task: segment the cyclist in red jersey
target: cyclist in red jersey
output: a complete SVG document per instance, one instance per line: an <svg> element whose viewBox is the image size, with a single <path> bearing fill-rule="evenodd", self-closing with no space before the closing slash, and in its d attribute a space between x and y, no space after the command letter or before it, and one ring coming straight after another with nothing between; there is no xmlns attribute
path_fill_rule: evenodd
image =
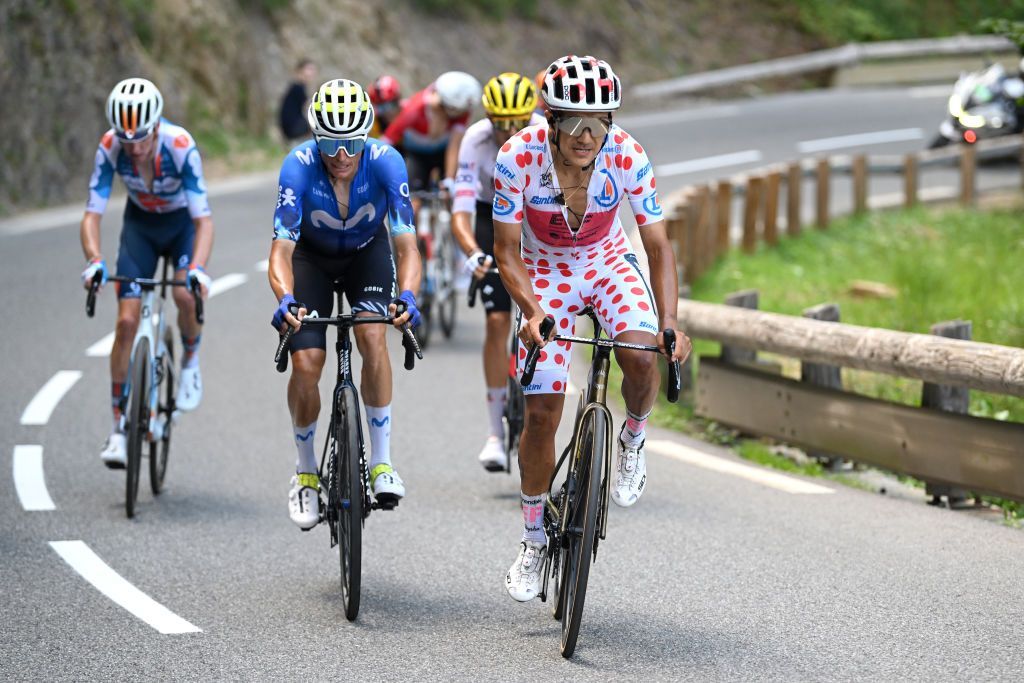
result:
<svg viewBox="0 0 1024 683"><path fill-rule="evenodd" d="M366 90L374 109L374 121L369 134L371 138L380 138L384 130L395 120L401 109L402 104L400 84L395 77L388 75L382 75L370 84Z"/></svg>

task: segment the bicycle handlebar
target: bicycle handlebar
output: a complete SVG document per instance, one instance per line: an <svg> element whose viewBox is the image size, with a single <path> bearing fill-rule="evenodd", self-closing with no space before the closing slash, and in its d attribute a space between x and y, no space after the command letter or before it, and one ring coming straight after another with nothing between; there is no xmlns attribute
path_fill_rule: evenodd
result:
<svg viewBox="0 0 1024 683"><path fill-rule="evenodd" d="M548 338L555 325L554 317L547 316L541 324L540 331L543 337L549 341L562 341L572 343L583 343L610 348L622 348L652 352L661 354L661 350L658 346L617 341L613 339L588 338L566 335L558 335ZM681 387L680 363L675 360L669 360L668 379L666 391L668 401L673 403L677 402ZM528 352L521 381L521 385L525 387L532 383L537 363L541 350L539 344L534 344ZM674 330L667 328L662 331L667 354L670 359L675 349L677 341Z"/></svg>
<svg viewBox="0 0 1024 683"><path fill-rule="evenodd" d="M468 306L471 308L475 307L476 300L478 291L483 287L483 279L478 279L475 277L471 276L471 280L469 285L467 294L468 298ZM498 274L499 270L495 267L487 269L486 274ZM478 261L482 266L487 257L485 256L478 257Z"/></svg>
<svg viewBox="0 0 1024 683"><path fill-rule="evenodd" d="M193 297L195 304L195 314L198 324L204 324L204 309L200 285L197 280L176 280L145 278L134 278L117 275L108 276L108 281L137 284L143 289L154 289L159 286L179 286L188 288ZM96 297L102 280L101 273L96 273L93 277L87 294L86 311L88 317L94 317Z"/></svg>

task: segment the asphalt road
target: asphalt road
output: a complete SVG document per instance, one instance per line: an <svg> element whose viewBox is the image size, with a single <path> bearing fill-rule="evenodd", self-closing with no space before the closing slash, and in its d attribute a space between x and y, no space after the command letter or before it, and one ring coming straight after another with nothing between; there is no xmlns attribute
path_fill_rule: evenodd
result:
<svg viewBox="0 0 1024 683"><path fill-rule="evenodd" d="M400 370L398 336L391 340L396 369L393 449L409 495L395 512L372 514L365 531L363 605L356 624L343 620L337 562L324 528L300 534L287 518L286 495L295 457L284 398L285 380L270 365L275 336L267 325L274 303L258 264L268 253L275 184L264 179L251 188L213 197L217 236L212 273L247 281L210 299L202 353L206 394L201 410L184 418L176 430L166 492L154 501L144 482L136 519L123 515L123 474L105 470L97 456L109 425L107 358L86 356L86 350L112 329L115 308L110 291L100 301L96 319L86 319L78 276L82 266L75 221L13 235L0 229L0 276L11 316L0 341L5 397L0 406L0 449L9 459L0 487L0 677L11 680L356 678L375 680L682 680L1021 679L1019 621L1024 609L1019 573L1024 534L979 519L833 485L815 493L792 492L802 479L764 476L758 468L729 469L736 460L718 449L653 429L648 457L649 491L633 510L612 509L608 538L594 566L577 656L568 662L558 655L558 627L543 604L514 604L503 590L503 575L514 557L520 528L517 477L483 472L474 459L486 432L478 352L484 331L480 311L462 309L454 340L436 343L413 373ZM888 153L922 147L940 117L944 96L896 97L890 92L826 92L721 104L716 115L704 110L622 122L650 151L656 167L756 149L762 162L792 158L801 142L860 133L921 128L925 138L883 144ZM163 634L95 589L56 552L89 553L70 541L80 541L122 578L184 621L186 633ZM56 509L30 512L14 482L14 454L18 445L41 445L45 488ZM22 424L23 410L58 371L81 372L42 425ZM742 170L743 164L658 178L663 189ZM104 222L103 243L111 256L120 224L114 208Z"/></svg>

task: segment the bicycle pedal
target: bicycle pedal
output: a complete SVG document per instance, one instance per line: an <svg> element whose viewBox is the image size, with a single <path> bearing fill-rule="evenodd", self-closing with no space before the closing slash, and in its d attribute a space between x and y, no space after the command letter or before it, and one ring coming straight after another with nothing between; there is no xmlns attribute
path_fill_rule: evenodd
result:
<svg viewBox="0 0 1024 683"><path fill-rule="evenodd" d="M378 496L373 506L375 509L386 510L392 510L398 506L400 499L399 497L388 494L382 494Z"/></svg>

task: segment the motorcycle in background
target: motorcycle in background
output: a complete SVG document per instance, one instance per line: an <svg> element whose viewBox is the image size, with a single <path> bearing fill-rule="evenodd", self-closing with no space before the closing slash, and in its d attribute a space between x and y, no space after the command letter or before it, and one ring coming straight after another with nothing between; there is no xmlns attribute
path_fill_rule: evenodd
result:
<svg viewBox="0 0 1024 683"><path fill-rule="evenodd" d="M1018 133L1024 129L1024 110L1020 103L1024 95L1024 82L1019 75L1007 75L1001 63L995 63L979 71L961 74L948 101L948 118L941 123L938 135L929 143L929 148L937 148L952 144L974 144L980 140Z"/></svg>

